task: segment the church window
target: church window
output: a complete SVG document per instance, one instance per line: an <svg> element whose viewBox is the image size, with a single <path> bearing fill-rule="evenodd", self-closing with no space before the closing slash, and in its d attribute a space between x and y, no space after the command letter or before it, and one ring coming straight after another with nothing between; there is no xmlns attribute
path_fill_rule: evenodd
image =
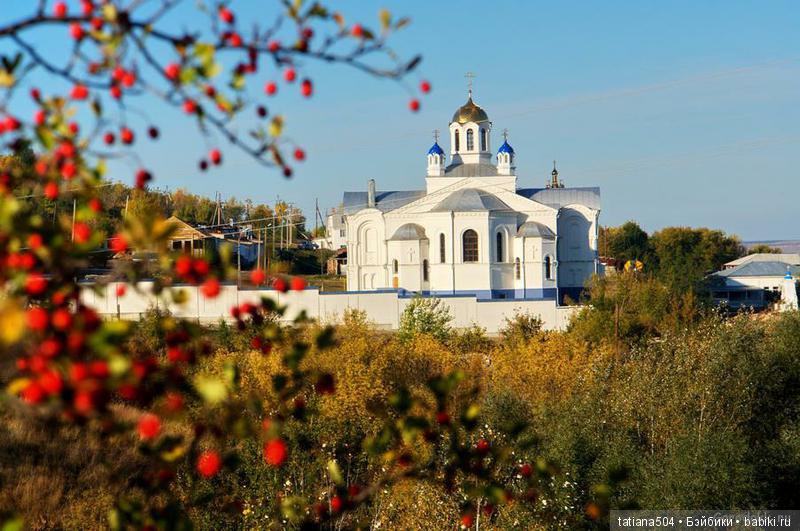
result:
<svg viewBox="0 0 800 531"><path fill-rule="evenodd" d="M429 263L427 259L423 259L423 281L427 282L429 279Z"/></svg>
<svg viewBox="0 0 800 531"><path fill-rule="evenodd" d="M460 132L457 130L456 129L454 139L455 137L455 150L457 153L460 149Z"/></svg>
<svg viewBox="0 0 800 531"><path fill-rule="evenodd" d="M496 234L496 262L504 262L503 235L502 231Z"/></svg>
<svg viewBox="0 0 800 531"><path fill-rule="evenodd" d="M474 230L468 229L463 233L462 240L462 254L463 262L478 262L478 235Z"/></svg>
<svg viewBox="0 0 800 531"><path fill-rule="evenodd" d="M399 267L398 260L394 259L392 263L393 273L396 274L398 273Z"/></svg>
<svg viewBox="0 0 800 531"><path fill-rule="evenodd" d="M551 260L550 256L546 256L544 261L545 267L545 278L548 280L552 280L552 267Z"/></svg>
<svg viewBox="0 0 800 531"><path fill-rule="evenodd" d="M445 235L442 233L440 233L439 238L439 255L440 263L445 263L446 259L445 240Z"/></svg>
<svg viewBox="0 0 800 531"><path fill-rule="evenodd" d="M521 277L521 262L519 257L518 257L516 258L515 259L515 279L519 280Z"/></svg>
<svg viewBox="0 0 800 531"><path fill-rule="evenodd" d="M474 149L474 132L472 129L468 129L466 133L466 150L469 151L473 151Z"/></svg>
<svg viewBox="0 0 800 531"><path fill-rule="evenodd" d="M480 141L481 151L486 151L487 149L487 133L486 129L482 128L481 128L480 132L481 136L480 137Z"/></svg>

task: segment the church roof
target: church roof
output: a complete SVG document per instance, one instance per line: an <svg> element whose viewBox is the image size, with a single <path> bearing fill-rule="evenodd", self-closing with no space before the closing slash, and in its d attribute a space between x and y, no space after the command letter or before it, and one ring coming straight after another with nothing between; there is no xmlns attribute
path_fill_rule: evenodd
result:
<svg viewBox="0 0 800 531"><path fill-rule="evenodd" d="M497 176L497 169L495 165L484 163L457 163L449 165L445 169L445 177L470 177L493 176Z"/></svg>
<svg viewBox="0 0 800 531"><path fill-rule="evenodd" d="M424 228L417 224L412 223L408 223L399 227L391 238L389 238L389 241L411 241L427 239Z"/></svg>
<svg viewBox="0 0 800 531"><path fill-rule="evenodd" d="M489 119L487 113L480 107L473 102L471 95L470 95L467 102L456 111L453 116L451 122L455 122L462 124L469 122L475 122L488 121Z"/></svg>
<svg viewBox="0 0 800 531"><path fill-rule="evenodd" d="M498 211L508 211L513 210L508 205L492 194L483 190L468 188L454 191L431 210L431 212L451 212Z"/></svg>
<svg viewBox="0 0 800 531"><path fill-rule="evenodd" d="M504 142L500 147L498 150L498 153L514 153L514 150L512 146L506 141L504 141Z"/></svg>
<svg viewBox="0 0 800 531"><path fill-rule="evenodd" d="M540 237L544 239L553 240L555 239L555 235L550 228L538 222L532 221L522 223L517 232L517 237Z"/></svg>
<svg viewBox="0 0 800 531"><path fill-rule="evenodd" d="M409 191L386 191L375 193L376 208L382 212L387 212L399 208L420 198L426 194L425 190L413 190ZM343 205L346 214L352 214L366 208L368 203L368 196L367 192L344 192L343 197Z"/></svg>
<svg viewBox="0 0 800 531"><path fill-rule="evenodd" d="M435 142L428 152L429 155L433 154L444 155L444 152L437 142Z"/></svg>
<svg viewBox="0 0 800 531"><path fill-rule="evenodd" d="M532 200L554 208L560 208L572 204L580 204L595 210L600 210L600 187L580 187L568 188L536 188L518 189L517 194Z"/></svg>

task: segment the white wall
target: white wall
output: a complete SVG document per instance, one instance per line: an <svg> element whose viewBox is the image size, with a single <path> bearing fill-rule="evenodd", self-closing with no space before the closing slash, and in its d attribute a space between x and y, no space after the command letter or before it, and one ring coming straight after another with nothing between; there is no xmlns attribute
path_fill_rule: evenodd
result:
<svg viewBox="0 0 800 531"><path fill-rule="evenodd" d="M219 296L213 299L207 299L199 294L197 286L183 286L187 296L187 302L180 305L172 303L166 304L151 294L152 282L140 282L137 289L128 284L125 296L116 297L117 282L99 288L99 294L85 284L81 292L81 299L83 303L97 310L101 315L116 316L125 319L137 319L151 307L167 308L177 317L212 323L224 319L231 320L230 307L247 302L258 303L263 296L288 305L287 318L292 319L304 309L310 317L332 323L337 322L348 308L363 310L367 313L368 318L382 328L397 329L402 312L412 299L398 297L397 292L354 293L350 292L320 293L316 288L282 294L272 289L240 290L234 285L224 285ZM523 300L504 300L478 301L474 296L442 297L443 302L449 307L454 318L453 325L458 328L465 328L475 324L485 328L488 334L496 334L502 327L506 317L512 317L518 311L532 313L541 316L546 330L564 329L578 307L557 307L555 301Z"/></svg>

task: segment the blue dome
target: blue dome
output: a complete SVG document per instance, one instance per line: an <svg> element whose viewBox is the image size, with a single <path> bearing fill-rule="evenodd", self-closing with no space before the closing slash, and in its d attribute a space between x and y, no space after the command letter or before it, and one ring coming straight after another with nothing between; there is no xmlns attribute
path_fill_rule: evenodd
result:
<svg viewBox="0 0 800 531"><path fill-rule="evenodd" d="M507 141L504 141L504 142L500 147L498 150L498 153L509 153L514 154L514 150L511 145L509 145Z"/></svg>
<svg viewBox="0 0 800 531"><path fill-rule="evenodd" d="M444 151L442 149L438 144L438 142L435 142L428 152L429 155L433 154L444 155Z"/></svg>

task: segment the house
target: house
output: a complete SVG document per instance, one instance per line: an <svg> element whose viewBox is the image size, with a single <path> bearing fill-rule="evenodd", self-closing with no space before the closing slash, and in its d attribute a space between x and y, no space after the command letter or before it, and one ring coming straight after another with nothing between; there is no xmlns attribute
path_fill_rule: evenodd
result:
<svg viewBox="0 0 800 531"><path fill-rule="evenodd" d="M329 210L326 217L325 236L320 238L316 238L312 241L321 249L326 249L337 250L345 247L347 243L345 212L344 205L343 204Z"/></svg>
<svg viewBox="0 0 800 531"><path fill-rule="evenodd" d="M329 258L326 263L326 272L330 275L340 275L344 274L347 263L347 249L346 248L341 248L335 251L334 255Z"/></svg>
<svg viewBox="0 0 800 531"><path fill-rule="evenodd" d="M728 269L732 269L738 266L753 262L779 262L790 265L800 265L800 254L795 253L785 254L759 253L754 253L728 262L723 265L723 270Z"/></svg>
<svg viewBox="0 0 800 531"><path fill-rule="evenodd" d="M734 310L742 308L764 309L785 298L783 294L786 290L785 281L788 273L790 279L796 278L800 272L800 263L796 264L788 263L795 260L789 255L763 254L749 255L754 258L748 260L744 257L734 262L740 262L732 267L725 264L724 269L711 275L712 284L710 290L715 303ZM762 259L761 256L777 258L773 260Z"/></svg>
<svg viewBox="0 0 800 531"><path fill-rule="evenodd" d="M516 153L505 134L497 152L492 151L492 124L486 111L474 102L470 89L467 102L456 110L448 126L450 142L449 158L438 142L438 134L426 155L427 173L424 189L404 191L378 191L374 180L369 180L366 192L345 192L343 197L348 254L347 289L352 291L397 290L435 295L475 295L479 300L516 299L562 301L566 295L577 301L588 277L601 271L597 251L600 190L596 187L566 187L555 166L544 187L521 186L516 173Z"/></svg>
<svg viewBox="0 0 800 531"><path fill-rule="evenodd" d="M200 256L210 252L219 252L226 248L231 254L231 259L234 264L240 265L242 269L251 269L257 264L259 259L263 254L263 246L262 242L248 225L238 224L233 223L209 226L186 222L172 215L167 221L176 227L168 242L170 249Z"/></svg>

